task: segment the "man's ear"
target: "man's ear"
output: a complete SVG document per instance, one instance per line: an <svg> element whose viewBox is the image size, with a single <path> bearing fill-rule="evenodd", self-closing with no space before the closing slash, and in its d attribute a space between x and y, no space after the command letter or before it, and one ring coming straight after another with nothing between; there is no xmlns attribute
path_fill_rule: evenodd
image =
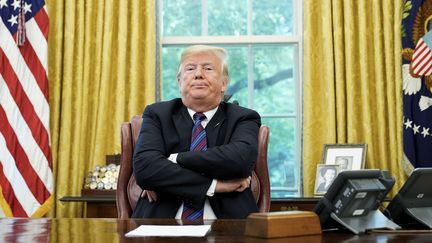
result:
<svg viewBox="0 0 432 243"><path fill-rule="evenodd" d="M227 78L223 78L222 80L223 84L221 90L223 94L227 89L227 85L228 81Z"/></svg>
<svg viewBox="0 0 432 243"><path fill-rule="evenodd" d="M179 78L177 78L178 84L178 88L181 93L181 79Z"/></svg>

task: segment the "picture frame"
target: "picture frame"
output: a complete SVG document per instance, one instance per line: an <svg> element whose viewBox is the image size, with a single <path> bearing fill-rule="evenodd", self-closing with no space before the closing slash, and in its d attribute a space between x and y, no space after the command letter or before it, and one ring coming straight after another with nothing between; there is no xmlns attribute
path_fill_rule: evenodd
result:
<svg viewBox="0 0 432 243"><path fill-rule="evenodd" d="M315 182L314 193L317 196L324 195L327 191L331 184L337 176L340 171L340 166L335 164L331 165L323 164L318 164L317 166Z"/></svg>
<svg viewBox="0 0 432 243"><path fill-rule="evenodd" d="M364 169L367 151L367 144L325 144L324 147L322 160L324 164L329 165L340 165L340 171L349 170L357 170Z"/></svg>

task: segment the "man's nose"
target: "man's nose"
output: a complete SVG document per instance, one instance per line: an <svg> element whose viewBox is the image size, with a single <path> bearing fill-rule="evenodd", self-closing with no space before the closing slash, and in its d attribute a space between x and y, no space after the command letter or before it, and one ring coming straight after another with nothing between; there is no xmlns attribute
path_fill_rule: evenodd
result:
<svg viewBox="0 0 432 243"><path fill-rule="evenodd" d="M195 71L195 78L197 79L198 78L202 78L202 67L198 66Z"/></svg>

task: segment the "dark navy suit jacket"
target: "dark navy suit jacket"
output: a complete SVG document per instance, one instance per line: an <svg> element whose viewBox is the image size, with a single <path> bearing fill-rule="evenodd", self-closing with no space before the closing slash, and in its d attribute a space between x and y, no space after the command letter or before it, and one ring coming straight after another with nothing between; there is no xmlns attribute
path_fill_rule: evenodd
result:
<svg viewBox="0 0 432 243"><path fill-rule="evenodd" d="M197 208L202 207L207 197L217 218L246 218L250 213L258 211L255 200L249 187L244 192L218 193L211 197L205 196L213 179L223 180L244 178L250 175L257 157L257 141L259 128L261 123L259 114L252 110L233 104L222 102L217 111L205 128L207 136L208 150L200 152L189 151L193 122L186 108L180 99L175 99L170 101L157 103L147 106L143 115L143 122L134 152L133 162L134 174L137 184L143 189L156 191L158 197L156 202L151 203L145 198L139 199L133 213L132 217L147 218L174 218L183 201ZM177 164L167 159L172 153L178 153Z"/></svg>

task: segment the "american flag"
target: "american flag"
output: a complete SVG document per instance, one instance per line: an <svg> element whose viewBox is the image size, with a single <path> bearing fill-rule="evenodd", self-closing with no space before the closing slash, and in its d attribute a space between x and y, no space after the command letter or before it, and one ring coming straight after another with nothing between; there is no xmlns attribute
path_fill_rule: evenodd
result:
<svg viewBox="0 0 432 243"><path fill-rule="evenodd" d="M0 217L39 217L44 215L50 208L53 203L53 166L50 145L47 63L48 15L44 0L0 0L0 154Z"/></svg>
<svg viewBox="0 0 432 243"><path fill-rule="evenodd" d="M412 63L413 73L420 76L426 76L431 74L432 72L432 32L429 32L419 40L414 50Z"/></svg>

